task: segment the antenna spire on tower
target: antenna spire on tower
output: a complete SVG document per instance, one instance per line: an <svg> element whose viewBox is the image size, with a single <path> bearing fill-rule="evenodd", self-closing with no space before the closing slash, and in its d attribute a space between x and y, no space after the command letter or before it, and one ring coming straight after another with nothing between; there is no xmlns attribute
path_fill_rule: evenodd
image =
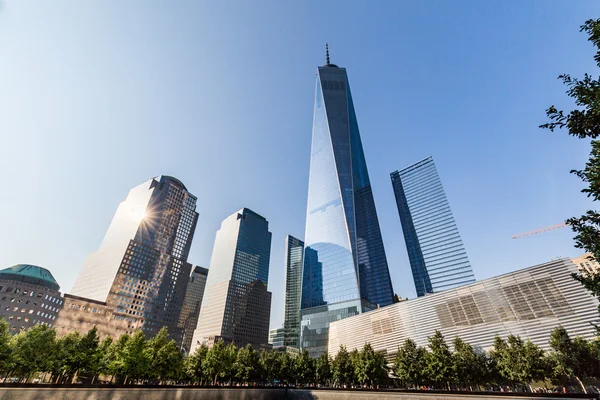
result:
<svg viewBox="0 0 600 400"><path fill-rule="evenodd" d="M330 65L330 58L329 54L328 43L326 43L326 65Z"/></svg>

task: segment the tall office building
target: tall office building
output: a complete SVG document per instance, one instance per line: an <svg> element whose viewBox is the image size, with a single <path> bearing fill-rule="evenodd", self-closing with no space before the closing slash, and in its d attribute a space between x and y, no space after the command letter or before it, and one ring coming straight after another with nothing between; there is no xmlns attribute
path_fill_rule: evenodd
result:
<svg viewBox="0 0 600 400"><path fill-rule="evenodd" d="M179 319L179 327L183 330L182 349L185 353L189 352L194 331L197 325L199 314L207 280L208 273L208 269L197 266L195 266L189 279Z"/></svg>
<svg viewBox="0 0 600 400"><path fill-rule="evenodd" d="M113 324L120 327L117 333L122 333L121 328L130 333L141 328L147 336L153 336L164 326L168 327L170 336L181 342L182 333L177 325L191 267L187 260L198 217L196 210L196 199L179 180L167 175L151 179L132 189L126 199L119 206L99 249L89 255L72 289L69 304L60 321L63 331L75 329L79 326L77 318L86 319L76 311L93 307L103 310L107 324Z"/></svg>
<svg viewBox="0 0 600 400"><path fill-rule="evenodd" d="M268 229L268 220L245 207L225 219L216 235L206 287L197 327L194 333L191 348L191 353L201 344L211 345L220 338L226 342L234 342L239 346L250 344L256 348L268 345L271 293L267 291L271 241L271 233Z"/></svg>
<svg viewBox="0 0 600 400"><path fill-rule="evenodd" d="M304 247L304 242L288 234L286 241L286 275L285 280L286 284L285 303L284 330L284 345L299 348L300 324L300 311L302 284L302 267Z"/></svg>
<svg viewBox="0 0 600 400"><path fill-rule="evenodd" d="M357 122L346 70L330 63L327 52L327 64L317 69L305 241L305 250L301 310L301 347L306 349L314 356L327 351L328 327L330 322L360 313L379 304L383 306L393 303L393 291Z"/></svg>
<svg viewBox="0 0 600 400"><path fill-rule="evenodd" d="M427 293L433 293L475 282L475 278L432 157L428 157L401 170L390 173L402 226L417 295L422 296Z"/></svg>

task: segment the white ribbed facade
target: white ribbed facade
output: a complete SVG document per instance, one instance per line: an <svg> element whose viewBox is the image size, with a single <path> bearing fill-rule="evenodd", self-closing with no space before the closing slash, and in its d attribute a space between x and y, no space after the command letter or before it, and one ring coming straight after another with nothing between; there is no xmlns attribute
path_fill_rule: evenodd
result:
<svg viewBox="0 0 600 400"><path fill-rule="evenodd" d="M408 338L415 340L418 345L425 347L436 329L442 332L449 344L457 336L478 348L489 350L496 335L503 337L513 334L529 340L547 350L550 331L559 326L566 328L572 337L580 336L590 339L596 336L595 327L589 323L598 321L598 301L577 282L570 275L578 269L571 260L566 258L531 267L457 288L398 303L332 323L329 332L329 355L334 356L342 344L349 350L360 348L366 343L370 343L376 351L385 351L390 359L396 353L398 348Z"/></svg>

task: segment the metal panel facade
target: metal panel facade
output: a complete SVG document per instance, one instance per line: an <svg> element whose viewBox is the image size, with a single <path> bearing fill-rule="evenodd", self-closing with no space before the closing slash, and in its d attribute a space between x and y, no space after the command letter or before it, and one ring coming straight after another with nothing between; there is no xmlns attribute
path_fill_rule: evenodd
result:
<svg viewBox="0 0 600 400"><path fill-rule="evenodd" d="M598 301L569 275L577 269L570 259L560 259L453 289L398 303L340 321L331 323L329 334L329 354L334 356L342 344L349 350L362 347L366 343L370 343L376 351L385 351L390 359L407 338L415 340L418 345L425 347L436 329L442 332L449 344L457 336L476 347L485 350L491 349L495 335L503 337L514 334L530 340L544 349L549 347L548 341L551 331L560 325L566 328L571 336L595 337L595 327L589 323L598 320Z"/></svg>

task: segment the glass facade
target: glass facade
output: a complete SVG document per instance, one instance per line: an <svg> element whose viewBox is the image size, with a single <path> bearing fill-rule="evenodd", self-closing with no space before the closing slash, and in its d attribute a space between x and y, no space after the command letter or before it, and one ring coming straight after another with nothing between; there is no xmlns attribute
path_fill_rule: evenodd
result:
<svg viewBox="0 0 600 400"><path fill-rule="evenodd" d="M299 347L300 324L300 310L302 283L302 269L304 246L304 242L292 236L288 235L286 239L286 288L284 325L285 335L284 346Z"/></svg>
<svg viewBox="0 0 600 400"><path fill-rule="evenodd" d="M227 342L234 342L239 346L250 344L257 348L266 345L268 341L271 300L271 293L267 291L269 269L271 238L267 220L249 209L245 208L224 219L216 236L205 292L196 329L194 333L190 351L193 352L202 342L209 345L220 338Z"/></svg>
<svg viewBox="0 0 600 400"><path fill-rule="evenodd" d="M168 176L162 176L150 180L131 190L125 201L121 203L98 251L90 255L80 273L72 290L73 295L105 303L115 310L112 319L126 324L130 332L141 328L149 337L155 335L163 326L167 326L170 335L180 344L183 332L177 325L192 265L186 263L197 221L196 199L179 180Z"/></svg>
<svg viewBox="0 0 600 400"><path fill-rule="evenodd" d="M203 297L208 274L208 269L197 266L195 266L189 279L179 319L178 325L183 331L183 336L181 349L188 354L191 344L194 331L196 327Z"/></svg>
<svg viewBox="0 0 600 400"><path fill-rule="evenodd" d="M384 352L391 363L400 345L409 337L420 346L427 346L429 337L439 330L450 345L456 336L477 348L491 350L496 336L506 337L510 334L518 335L524 340L528 339L547 351L552 330L560 326L564 327L572 337L596 338L595 324L598 319L598 300L570 276L578 270L571 260L566 258L542 264L415 299L404 301L331 324L329 336L330 344L329 354L334 356L342 344L350 351L356 348L360 349L366 343L370 343L376 351Z"/></svg>
<svg viewBox="0 0 600 400"><path fill-rule="evenodd" d="M285 345L285 328L281 327L282 328L271 329L269 332L269 338L268 343L274 347L272 348L277 348L284 347Z"/></svg>
<svg viewBox="0 0 600 400"><path fill-rule="evenodd" d="M327 334L329 323L373 307L377 304L387 305L393 302L393 292L381 235L348 80L346 70L329 63L317 70L307 212L301 306L301 346L314 355L327 351Z"/></svg>
<svg viewBox="0 0 600 400"><path fill-rule="evenodd" d="M406 168L392 173L391 178L401 221L415 286L418 297L428 293L434 293L474 282L475 278L440 179L432 157L428 157Z"/></svg>

